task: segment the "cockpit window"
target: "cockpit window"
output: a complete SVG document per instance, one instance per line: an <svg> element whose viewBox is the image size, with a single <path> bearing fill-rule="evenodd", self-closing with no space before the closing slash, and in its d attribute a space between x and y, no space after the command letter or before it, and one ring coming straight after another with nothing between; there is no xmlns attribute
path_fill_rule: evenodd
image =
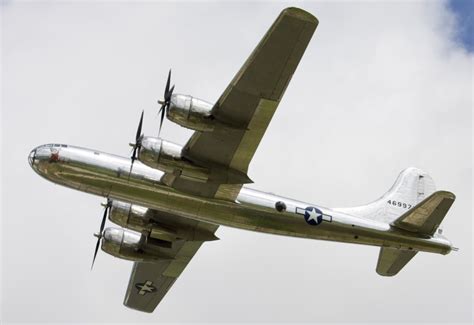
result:
<svg viewBox="0 0 474 325"><path fill-rule="evenodd" d="M66 149L67 145L64 144L47 144L43 146L48 147L56 147L54 148L65 147Z"/></svg>

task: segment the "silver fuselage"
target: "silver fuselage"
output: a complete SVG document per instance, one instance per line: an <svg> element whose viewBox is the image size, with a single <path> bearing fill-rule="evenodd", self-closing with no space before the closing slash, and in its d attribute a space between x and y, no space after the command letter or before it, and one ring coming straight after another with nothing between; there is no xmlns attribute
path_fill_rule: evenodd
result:
<svg viewBox="0 0 474 325"><path fill-rule="evenodd" d="M160 181L164 173L136 161L131 172L131 159L97 151L66 145L45 145L35 148L30 154L29 161L35 171L49 181L91 194L136 204L163 212L168 212L184 217L220 225L273 234L378 246L387 246L403 249L446 254L451 251L451 243L443 237L423 237L391 227L388 223L353 216L327 208L243 187L235 202L199 197L180 192L164 184ZM317 225L310 225L300 212L309 207L316 207L324 213L326 220ZM287 210L280 212L276 210L275 204L280 201L284 202Z"/></svg>

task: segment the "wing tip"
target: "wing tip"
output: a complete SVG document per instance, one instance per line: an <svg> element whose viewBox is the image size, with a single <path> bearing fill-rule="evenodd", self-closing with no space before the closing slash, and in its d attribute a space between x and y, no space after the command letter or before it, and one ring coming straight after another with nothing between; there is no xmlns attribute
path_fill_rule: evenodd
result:
<svg viewBox="0 0 474 325"><path fill-rule="evenodd" d="M376 269L376 273L381 276L386 277L393 277L399 272L395 273L390 273Z"/></svg>
<svg viewBox="0 0 474 325"><path fill-rule="evenodd" d="M300 8L294 7L289 7L285 9L284 9L281 14L291 16L296 18L302 20L318 25L319 21L318 20L315 16L308 12Z"/></svg>
<svg viewBox="0 0 474 325"><path fill-rule="evenodd" d="M452 199L450 200L455 201L456 197L454 193L453 193L449 191L441 190L434 193L438 193L436 194L443 196L445 198Z"/></svg>
<svg viewBox="0 0 474 325"><path fill-rule="evenodd" d="M155 308L151 309L147 308L143 308L139 306L135 306L130 304L129 305L127 300L128 299L124 300L123 305L128 308L135 311L147 313L153 313L153 312Z"/></svg>

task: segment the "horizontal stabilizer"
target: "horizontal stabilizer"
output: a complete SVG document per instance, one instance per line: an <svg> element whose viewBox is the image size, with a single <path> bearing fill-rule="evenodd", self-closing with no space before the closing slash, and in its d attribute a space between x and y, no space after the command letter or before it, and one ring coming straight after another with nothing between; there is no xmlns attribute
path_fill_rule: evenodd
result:
<svg viewBox="0 0 474 325"><path fill-rule="evenodd" d="M376 271L379 275L384 276L394 276L416 255L417 251L402 250L394 248L386 247L381 247L380 251Z"/></svg>
<svg viewBox="0 0 474 325"><path fill-rule="evenodd" d="M392 226L416 233L428 235L433 235L447 213L455 199L455 195L453 193L445 191L437 191L419 203L393 222Z"/></svg>

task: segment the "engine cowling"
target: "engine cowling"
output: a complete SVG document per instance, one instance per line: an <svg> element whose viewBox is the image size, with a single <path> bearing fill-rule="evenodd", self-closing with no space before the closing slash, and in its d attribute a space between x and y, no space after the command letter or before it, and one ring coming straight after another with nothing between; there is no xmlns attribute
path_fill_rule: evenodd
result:
<svg viewBox="0 0 474 325"><path fill-rule="evenodd" d="M215 123L211 113L213 106L213 104L193 97L188 95L176 94L171 95L170 105L166 115L168 119L184 127L195 130L202 131L213 131Z"/></svg>
<svg viewBox="0 0 474 325"><path fill-rule="evenodd" d="M196 165L182 156L182 147L174 143L153 137L143 137L138 155L138 159L146 165L163 171L169 173L196 181L205 182L209 179L209 170L205 168Z"/></svg>
<svg viewBox="0 0 474 325"><path fill-rule="evenodd" d="M163 247L170 247L172 242L182 239L189 241L210 241L218 239L213 233L193 227L187 227L183 225L179 226L178 225L170 226L166 222L162 222L158 211L149 209L138 205L114 200L112 203L109 218L112 222L123 227L145 234L148 243ZM157 238L160 241L152 241Z"/></svg>
<svg viewBox="0 0 474 325"><path fill-rule="evenodd" d="M116 224L121 226L125 228L131 229L140 232L149 229L151 225L151 219L147 208L133 204L128 203L114 200L112 203L109 214L109 220Z"/></svg>
<svg viewBox="0 0 474 325"><path fill-rule="evenodd" d="M157 238L164 241L172 242L180 238L177 232L159 225L153 218L153 212L147 208L134 204L118 201L113 201L109 215L110 221L125 228L131 229L135 231L143 233L144 232L150 234L153 238Z"/></svg>
<svg viewBox="0 0 474 325"><path fill-rule="evenodd" d="M158 241L147 237L143 234L139 234L121 229L111 228L105 228L103 235L101 249L107 253L116 257L138 262L156 262L168 259L173 259L173 257L165 252L160 246L154 244L153 241Z"/></svg>

